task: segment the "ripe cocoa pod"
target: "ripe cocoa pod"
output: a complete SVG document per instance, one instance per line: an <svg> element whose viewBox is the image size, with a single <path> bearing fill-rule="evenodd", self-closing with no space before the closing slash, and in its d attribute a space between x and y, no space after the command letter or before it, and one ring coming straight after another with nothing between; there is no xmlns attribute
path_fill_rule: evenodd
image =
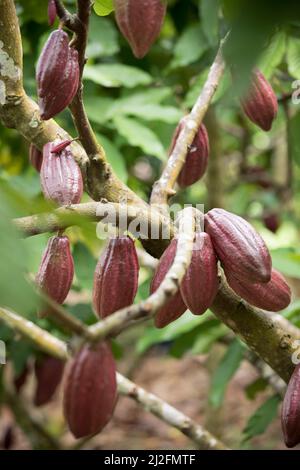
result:
<svg viewBox="0 0 300 470"><path fill-rule="evenodd" d="M47 295L61 305L65 300L70 290L74 274L74 265L70 247L69 239L65 236L55 236L50 238L42 258L38 273L36 277L36 283ZM38 314L41 316L45 316L50 313L49 309L46 309Z"/></svg>
<svg viewBox="0 0 300 470"><path fill-rule="evenodd" d="M235 278L234 271L229 270L225 270L227 281L229 285L236 293L250 304L264 310L275 312L282 310L288 306L291 301L291 291L283 276L276 270L272 268L271 280L267 283L250 283L245 280L242 281Z"/></svg>
<svg viewBox="0 0 300 470"><path fill-rule="evenodd" d="M103 342L94 346L85 346L75 355L70 364L67 371L64 387L64 397L63 401L65 418L71 431L76 438L80 438L98 433L102 430L112 417L116 402L117 396L116 371L115 363L110 346L107 342Z"/></svg>
<svg viewBox="0 0 300 470"><path fill-rule="evenodd" d="M41 118L47 120L64 110L72 101L78 89L80 72L79 71L78 54L76 50L69 46L69 39L67 33L60 29L52 33L43 49L37 65L37 70L36 77L38 88L39 103Z"/></svg>
<svg viewBox="0 0 300 470"><path fill-rule="evenodd" d="M130 237L126 236L119 237L110 239L109 244L102 254L97 265L95 270L93 290L93 304L95 312L100 318L104 318L118 310L132 304L136 294L138 286L139 265L134 242Z"/></svg>
<svg viewBox="0 0 300 470"><path fill-rule="evenodd" d="M283 401L281 413L281 421L282 429L286 446L289 448L295 447L296 445L300 443L300 363L295 368L288 385L285 396Z"/></svg>
<svg viewBox="0 0 300 470"><path fill-rule="evenodd" d="M56 153L52 153L53 148L58 144L54 142L50 142L45 145L43 149L43 160L40 175L41 185L44 196L59 205L67 205L80 203L83 191L83 182L80 169L74 158L70 149L65 149L58 154Z"/></svg>
<svg viewBox="0 0 300 470"><path fill-rule="evenodd" d="M155 326L158 328L162 328L179 318L187 309L182 297L180 290L156 313L155 320ZM177 240L174 238L169 245L163 254L156 269L154 276L151 283L150 290L151 294L155 292L158 288L162 282L170 268L173 263L177 248Z"/></svg>
<svg viewBox="0 0 300 470"><path fill-rule="evenodd" d="M182 188L190 186L202 178L206 171L208 162L209 152L209 140L206 128L202 123L187 154L185 163L177 179L178 184ZM169 154L171 155L184 122L184 117L176 128L176 129L173 137Z"/></svg>
<svg viewBox="0 0 300 470"><path fill-rule="evenodd" d="M245 113L251 121L257 125L262 129L266 131L269 131L276 116L278 111L278 105L276 96L270 84L259 70L254 70L251 84L247 96L241 100L242 107Z"/></svg>
<svg viewBox="0 0 300 470"><path fill-rule="evenodd" d="M193 314L198 315L202 314L211 306L218 289L218 279L217 260L210 237L209 235L203 232L198 232L195 237L193 253L190 265L180 287L180 291L183 299L186 305Z"/></svg>
<svg viewBox="0 0 300 470"><path fill-rule="evenodd" d="M42 165L43 155L41 151L33 144L31 144L29 150L29 159L32 166L33 166L39 173Z"/></svg>
<svg viewBox="0 0 300 470"><path fill-rule="evenodd" d="M63 361L53 357L47 356L42 358L42 360L38 360L35 362L34 369L36 380L36 387L34 395L34 405L38 407L46 404L50 402L54 395L58 387L61 382L65 365Z"/></svg>
<svg viewBox="0 0 300 470"><path fill-rule="evenodd" d="M48 0L48 20L49 26L52 26L54 24L56 17L57 13L55 1L53 0Z"/></svg>
<svg viewBox="0 0 300 470"><path fill-rule="evenodd" d="M27 380L30 370L29 366L27 363L24 367L22 372L18 375L13 377L13 382L16 393L19 394L21 391Z"/></svg>
<svg viewBox="0 0 300 470"><path fill-rule="evenodd" d="M134 54L137 58L141 58L146 55L159 34L163 23L166 11L166 2L163 0L114 0L116 21L121 32L129 43Z"/></svg>
<svg viewBox="0 0 300 470"><path fill-rule="evenodd" d="M239 280L250 282L268 282L271 277L271 258L265 243L261 237L247 221L240 217L225 210L216 208L208 212L205 216L205 230L211 237L215 251L223 266L229 272L233 272L235 277Z"/></svg>

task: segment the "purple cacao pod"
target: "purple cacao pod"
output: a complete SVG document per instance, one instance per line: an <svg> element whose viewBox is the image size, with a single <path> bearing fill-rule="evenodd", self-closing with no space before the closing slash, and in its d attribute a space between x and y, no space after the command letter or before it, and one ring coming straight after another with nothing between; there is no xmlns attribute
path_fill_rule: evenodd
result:
<svg viewBox="0 0 300 470"><path fill-rule="evenodd" d="M194 139L192 144L187 153L186 160L182 169L177 179L178 184L182 188L190 186L202 178L206 171L208 163L209 151L209 140L207 131L205 125L202 123ZM170 151L170 155L171 155L183 125L184 117L183 119L176 128L172 141Z"/></svg>
<svg viewBox="0 0 300 470"><path fill-rule="evenodd" d="M65 236L55 236L49 239L47 246L44 252L36 279L37 285L51 298L59 304L63 304L70 290L74 274L74 265L70 247L69 239ZM40 312L40 316L45 316L49 313L46 308L46 311Z"/></svg>
<svg viewBox="0 0 300 470"><path fill-rule="evenodd" d="M38 406L42 406L50 402L54 395L62 379L65 364L62 360L50 356L46 356L41 360L37 360L35 363L34 369L36 380L36 387L34 395L34 405L38 407Z"/></svg>
<svg viewBox="0 0 300 470"><path fill-rule="evenodd" d="M256 283L257 282L268 282L271 277L271 266L272 264L270 255L265 243L261 237L247 221L240 217L225 210L216 208L208 212L205 216L205 230L211 237L215 251L223 266L229 272L233 272L235 277L239 280Z"/></svg>
<svg viewBox="0 0 300 470"><path fill-rule="evenodd" d="M49 26L53 26L54 23L56 18L57 12L56 7L55 0L48 0L48 20Z"/></svg>
<svg viewBox="0 0 300 470"><path fill-rule="evenodd" d="M257 125L262 129L266 131L269 131L276 116L278 111L278 105L276 96L270 84L259 70L254 71L249 91L246 97L241 100L242 107L245 113L251 121Z"/></svg>
<svg viewBox="0 0 300 470"><path fill-rule="evenodd" d="M70 149L65 149L58 154L56 153L52 153L52 149L56 146L55 142L50 142L43 147L43 161L40 174L41 185L44 196L59 205L67 205L80 203L83 191L83 182L80 169L74 158Z"/></svg>
<svg viewBox="0 0 300 470"><path fill-rule="evenodd" d="M120 30L129 43L134 54L137 58L141 58L146 55L159 34L163 23L166 11L166 2L163 0L114 0L116 20Z"/></svg>
<svg viewBox="0 0 300 470"><path fill-rule="evenodd" d="M42 164L43 156L42 152L33 144L31 144L29 150L29 159L32 166L39 172L40 172Z"/></svg>
<svg viewBox="0 0 300 470"><path fill-rule="evenodd" d="M64 413L69 427L71 431L76 438L84 437L98 433L102 430L112 417L117 398L116 370L115 363L110 346L107 342L103 342L94 346L84 346L73 358L68 368L64 388Z"/></svg>
<svg viewBox="0 0 300 470"><path fill-rule="evenodd" d="M155 326L158 328L162 328L166 326L180 317L187 309L179 289L178 292L156 313L155 320ZM155 292L158 288L164 279L166 275L173 263L175 256L177 248L177 240L174 238L169 245L163 254L160 260L151 283L150 290L151 294Z"/></svg>
<svg viewBox="0 0 300 470"><path fill-rule="evenodd" d="M291 291L283 276L276 270L272 268L271 280L267 283L250 283L245 280L241 281L236 279L233 272L230 269L225 271L226 277L229 285L234 291L237 294L250 304L264 310L275 312L282 310L290 304L291 300Z"/></svg>
<svg viewBox="0 0 300 470"><path fill-rule="evenodd" d="M281 422L285 443L288 448L294 447L300 443L300 363L295 368L288 385L287 389L282 406L281 415Z"/></svg>
<svg viewBox="0 0 300 470"><path fill-rule="evenodd" d="M43 49L37 65L37 69L36 78L38 86L38 93L41 118L47 120L64 110L72 101L78 89L80 72L79 70L78 55L77 51L69 46L69 39L67 33L60 29L54 31L50 36L46 44Z"/></svg>
<svg viewBox="0 0 300 470"><path fill-rule="evenodd" d="M190 265L180 287L180 291L183 299L186 305L193 314L200 315L204 313L211 305L214 299L218 289L218 279L217 260L209 234L199 232L195 235L194 248Z"/></svg>
<svg viewBox="0 0 300 470"><path fill-rule="evenodd" d="M110 239L108 246L102 254L97 264L94 277L93 294L93 304L95 312L100 318L104 318L118 310L128 306L132 304L136 295L138 284L139 265L134 242L130 237L125 236Z"/></svg>

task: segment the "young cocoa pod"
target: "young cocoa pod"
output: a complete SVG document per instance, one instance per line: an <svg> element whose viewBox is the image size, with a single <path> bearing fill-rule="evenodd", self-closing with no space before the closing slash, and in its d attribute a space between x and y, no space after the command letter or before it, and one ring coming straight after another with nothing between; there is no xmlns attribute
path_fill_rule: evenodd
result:
<svg viewBox="0 0 300 470"><path fill-rule="evenodd" d="M280 219L278 213L274 212L264 213L262 220L266 228L272 232L272 233L276 233L280 227Z"/></svg>
<svg viewBox="0 0 300 470"><path fill-rule="evenodd" d="M72 101L77 91L79 84L79 70L78 55L77 51L69 46L69 39L67 33L60 29L54 31L50 36L42 51L41 55L38 62L36 78L38 87L38 93L41 118L47 120L64 110Z"/></svg>
<svg viewBox="0 0 300 470"><path fill-rule="evenodd" d="M193 184L202 178L206 171L208 163L209 151L209 140L206 128L202 123L188 151L184 165L177 179L177 182L181 188L185 188ZM184 122L184 117L180 122L176 129L173 137L169 154L171 155Z"/></svg>
<svg viewBox="0 0 300 470"><path fill-rule="evenodd" d="M278 111L278 105L276 96L270 84L259 70L254 70L251 83L247 96L241 100L242 107L245 113L251 121L257 125L262 129L266 131L269 131L276 116Z"/></svg>
<svg viewBox="0 0 300 470"><path fill-rule="evenodd" d="M93 302L94 310L100 318L104 318L118 310L132 304L136 294L138 286L139 265L134 242L130 237L126 236L119 237L110 239L109 244L102 254L97 264L94 277L93 294Z"/></svg>
<svg viewBox="0 0 300 470"><path fill-rule="evenodd" d="M229 285L234 291L237 294L250 304L264 310L275 312L282 310L290 304L291 298L291 291L283 276L276 270L272 268L271 280L267 283L250 283L245 280L237 280L235 277L235 273L230 270L225 270L227 281Z"/></svg>
<svg viewBox="0 0 300 470"><path fill-rule="evenodd" d="M218 289L218 279L217 260L210 237L209 235L203 232L198 232L195 237L193 253L190 265L180 287L180 291L183 299L186 305L193 314L198 315L202 314L211 306Z"/></svg>
<svg viewBox="0 0 300 470"><path fill-rule="evenodd" d="M48 20L49 26L52 26L54 23L56 18L57 12L56 7L55 0L48 0Z"/></svg>
<svg viewBox="0 0 300 470"><path fill-rule="evenodd" d="M58 154L56 153L52 153L53 148L58 144L54 142L50 142L45 145L43 149L43 160L40 175L41 186L45 197L53 201L59 205L65 205L76 204L80 202L83 192L83 182L80 169L74 158L70 149L65 149Z"/></svg>
<svg viewBox="0 0 300 470"><path fill-rule="evenodd" d="M129 43L134 54L137 58L141 58L145 56L158 36L162 26L166 11L166 2L163 0L114 0L116 20L120 30Z"/></svg>
<svg viewBox="0 0 300 470"><path fill-rule="evenodd" d="M70 364L67 371L64 387L64 413L69 427L71 431L76 438L80 438L98 433L102 430L112 417L116 402L117 396L116 371L115 363L110 346L107 342L102 342L94 346L85 346L75 355Z"/></svg>
<svg viewBox="0 0 300 470"><path fill-rule="evenodd" d="M179 289L178 292L156 313L155 320L155 326L158 328L162 328L166 326L180 317L187 309ZM175 256L177 248L177 240L174 238L169 245L163 254L156 269L154 276L151 283L150 290L151 294L155 292L158 288L162 282L170 268L173 263Z"/></svg>
<svg viewBox="0 0 300 470"><path fill-rule="evenodd" d="M37 360L35 363L34 369L36 380L36 387L34 395L34 405L38 407L46 404L50 402L54 395L58 387L61 382L65 365L63 361L54 357L46 356L41 360Z"/></svg>
<svg viewBox="0 0 300 470"><path fill-rule="evenodd" d="M39 173L42 165L43 155L41 151L33 144L31 144L29 150L29 159L32 166L33 166Z"/></svg>
<svg viewBox="0 0 300 470"><path fill-rule="evenodd" d="M281 415L281 422L285 443L288 448L294 447L300 443L300 363L295 368L288 385L283 402L282 406Z"/></svg>
<svg viewBox="0 0 300 470"><path fill-rule="evenodd" d="M55 236L50 238L42 258L38 273L36 277L36 283L47 295L61 305L65 300L70 290L74 274L74 265L70 247L69 239L65 236ZM47 309L39 313L40 316L45 316L50 313Z"/></svg>
<svg viewBox="0 0 300 470"><path fill-rule="evenodd" d="M205 230L211 237L215 251L223 266L229 272L233 272L235 277L239 280L256 283L257 282L268 282L271 277L271 258L265 243L261 237L247 221L240 217L225 210L216 208L208 212L205 216Z"/></svg>

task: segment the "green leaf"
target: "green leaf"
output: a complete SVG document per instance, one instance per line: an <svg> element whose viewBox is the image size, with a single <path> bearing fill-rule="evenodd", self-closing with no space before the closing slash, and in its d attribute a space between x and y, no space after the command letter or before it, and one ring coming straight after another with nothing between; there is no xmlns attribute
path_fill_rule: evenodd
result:
<svg viewBox="0 0 300 470"><path fill-rule="evenodd" d="M249 419L243 432L244 436L243 443L256 436L264 433L270 424L277 415L278 406L281 400L276 394L270 398L261 405L256 411Z"/></svg>
<svg viewBox="0 0 300 470"><path fill-rule="evenodd" d="M272 262L274 267L279 270L283 274L292 277L296 278L300 278L300 252L295 250L291 248L279 248L281 249L271 250Z"/></svg>
<svg viewBox="0 0 300 470"><path fill-rule="evenodd" d="M294 38L289 39L288 43L287 52L287 60L288 70L290 74L294 77L299 79L300 77L300 39L296 38L292 37Z"/></svg>
<svg viewBox="0 0 300 470"><path fill-rule="evenodd" d="M219 4L219 0L200 0L200 10L202 23L203 31L208 41L211 46L215 46L218 41L218 20Z"/></svg>
<svg viewBox="0 0 300 470"><path fill-rule="evenodd" d="M120 49L118 39L118 34L116 28L112 22L105 18L99 18L93 15L91 18L89 31L89 40L87 48L87 55L88 59L95 58L111 56L117 53Z"/></svg>
<svg viewBox="0 0 300 470"><path fill-rule="evenodd" d="M114 12L114 7L113 0L95 0L94 9L97 15L101 16L105 16L110 14L113 10Z"/></svg>
<svg viewBox="0 0 300 470"><path fill-rule="evenodd" d="M291 118L290 123L290 134L289 132L291 151L293 160L294 160L298 167L299 165L300 167L300 140L299 136L300 120L300 112L298 112Z"/></svg>
<svg viewBox="0 0 300 470"><path fill-rule="evenodd" d="M283 59L285 53L286 45L286 34L281 31L272 37L269 45L260 58L258 67L264 74L268 80L272 75L276 67L279 66Z"/></svg>
<svg viewBox="0 0 300 470"><path fill-rule="evenodd" d="M88 248L83 243L79 242L75 244L73 251L73 257L76 270L76 276L81 286L90 290L92 289L92 285L96 261Z"/></svg>
<svg viewBox="0 0 300 470"><path fill-rule="evenodd" d="M184 32L177 42L174 49L174 57L170 65L171 68L183 67L192 63L200 59L201 57L208 48L208 44L201 27L199 24L195 24L188 27Z"/></svg>
<svg viewBox="0 0 300 470"><path fill-rule="evenodd" d="M230 380L233 376L239 367L242 359L244 351L244 347L239 340L234 340L229 347L213 375L211 388L209 396L209 401L213 407L218 407L222 404L227 386Z"/></svg>
<svg viewBox="0 0 300 470"><path fill-rule="evenodd" d="M79 304L73 305L68 305L68 311L78 319L82 321L84 324L89 325L94 324L96 320L96 316L93 312L92 307L90 304L77 303Z"/></svg>
<svg viewBox="0 0 300 470"><path fill-rule="evenodd" d="M113 169L119 178L126 184L128 178L128 174L125 162L123 157L121 153L115 144L110 140L106 137L98 133L96 133L98 140L104 148L106 153L107 158Z"/></svg>
<svg viewBox="0 0 300 470"><path fill-rule="evenodd" d="M259 377L247 386L245 390L247 398L251 400L254 400L260 392L265 391L268 385L268 382L264 379L260 377Z"/></svg>
<svg viewBox="0 0 300 470"><path fill-rule="evenodd" d="M127 140L130 145L138 147L142 149L146 154L155 156L161 159L165 159L165 152L162 144L154 132L136 120L131 118L127 118L120 116L114 118L114 123L119 133Z"/></svg>
<svg viewBox="0 0 300 470"><path fill-rule="evenodd" d="M149 85L152 81L152 77L147 73L137 68L120 64L101 64L93 65L87 64L84 70L84 78L92 81L95 83L105 87L111 88L125 86L123 87L133 88L139 85Z"/></svg>

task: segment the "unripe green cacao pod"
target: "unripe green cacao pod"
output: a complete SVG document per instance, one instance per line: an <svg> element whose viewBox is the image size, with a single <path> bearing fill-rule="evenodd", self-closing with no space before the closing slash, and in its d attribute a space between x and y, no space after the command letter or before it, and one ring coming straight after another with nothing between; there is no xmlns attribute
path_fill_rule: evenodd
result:
<svg viewBox="0 0 300 470"><path fill-rule="evenodd" d="M100 318L104 318L118 310L131 305L134 301L138 287L139 264L134 242L129 236L122 236L110 239L109 244L102 254L96 267L94 278L93 293L93 302L94 310Z"/></svg>
<svg viewBox="0 0 300 470"><path fill-rule="evenodd" d="M228 269L224 271L229 285L234 291L237 294L250 304L264 310L275 312L282 310L290 304L291 300L291 291L282 275L274 269L272 269L271 280L267 283L250 283L244 280L237 280L234 275L234 271Z"/></svg>
<svg viewBox="0 0 300 470"><path fill-rule="evenodd" d="M111 351L110 346L107 342L103 342L94 346L85 346L75 355L70 364L67 371L64 387L64 413L70 430L76 438L80 438L98 433L102 430L112 417L117 398L116 368L114 359Z"/></svg>
<svg viewBox="0 0 300 470"><path fill-rule="evenodd" d="M194 247L191 262L188 268L185 276L180 287L180 291L183 299L190 311L196 315L202 315L210 307L214 299L218 289L218 279L217 260L210 237L209 235L203 232L200 232L195 235Z"/></svg>
<svg viewBox="0 0 300 470"><path fill-rule="evenodd" d="M213 209L205 215L205 230L210 236L212 240L214 248L224 268L228 272L233 272L236 279L253 283L262 282L268 282L271 277L271 266L272 264L270 255L265 243L262 238L247 221L236 215L222 209Z"/></svg>
<svg viewBox="0 0 300 470"><path fill-rule="evenodd" d="M166 2L163 0L114 0L115 8L115 17L120 30L129 43L134 54L137 58L141 58L145 56L158 36L160 32L164 19L166 11Z"/></svg>
<svg viewBox="0 0 300 470"><path fill-rule="evenodd" d="M293 373L289 382L282 406L281 415L281 422L285 443L288 448L294 447L300 443L300 364L298 364L295 369Z"/></svg>
<svg viewBox="0 0 300 470"><path fill-rule="evenodd" d="M178 318L185 312L187 308L183 300L179 289L178 292L156 313L155 320L155 326L158 328L162 328L166 326L170 323L174 321ZM151 294L155 292L158 288L164 279L166 275L173 263L175 256L177 248L177 240L174 238L169 245L163 254L160 260L151 283L150 290Z"/></svg>
<svg viewBox="0 0 300 470"><path fill-rule="evenodd" d="M36 387L34 395L34 405L38 407L46 404L50 402L54 395L58 387L61 382L63 376L64 366L65 365L63 361L57 358L49 356L46 356L41 359L36 360L34 367L34 369L36 380Z"/></svg>

